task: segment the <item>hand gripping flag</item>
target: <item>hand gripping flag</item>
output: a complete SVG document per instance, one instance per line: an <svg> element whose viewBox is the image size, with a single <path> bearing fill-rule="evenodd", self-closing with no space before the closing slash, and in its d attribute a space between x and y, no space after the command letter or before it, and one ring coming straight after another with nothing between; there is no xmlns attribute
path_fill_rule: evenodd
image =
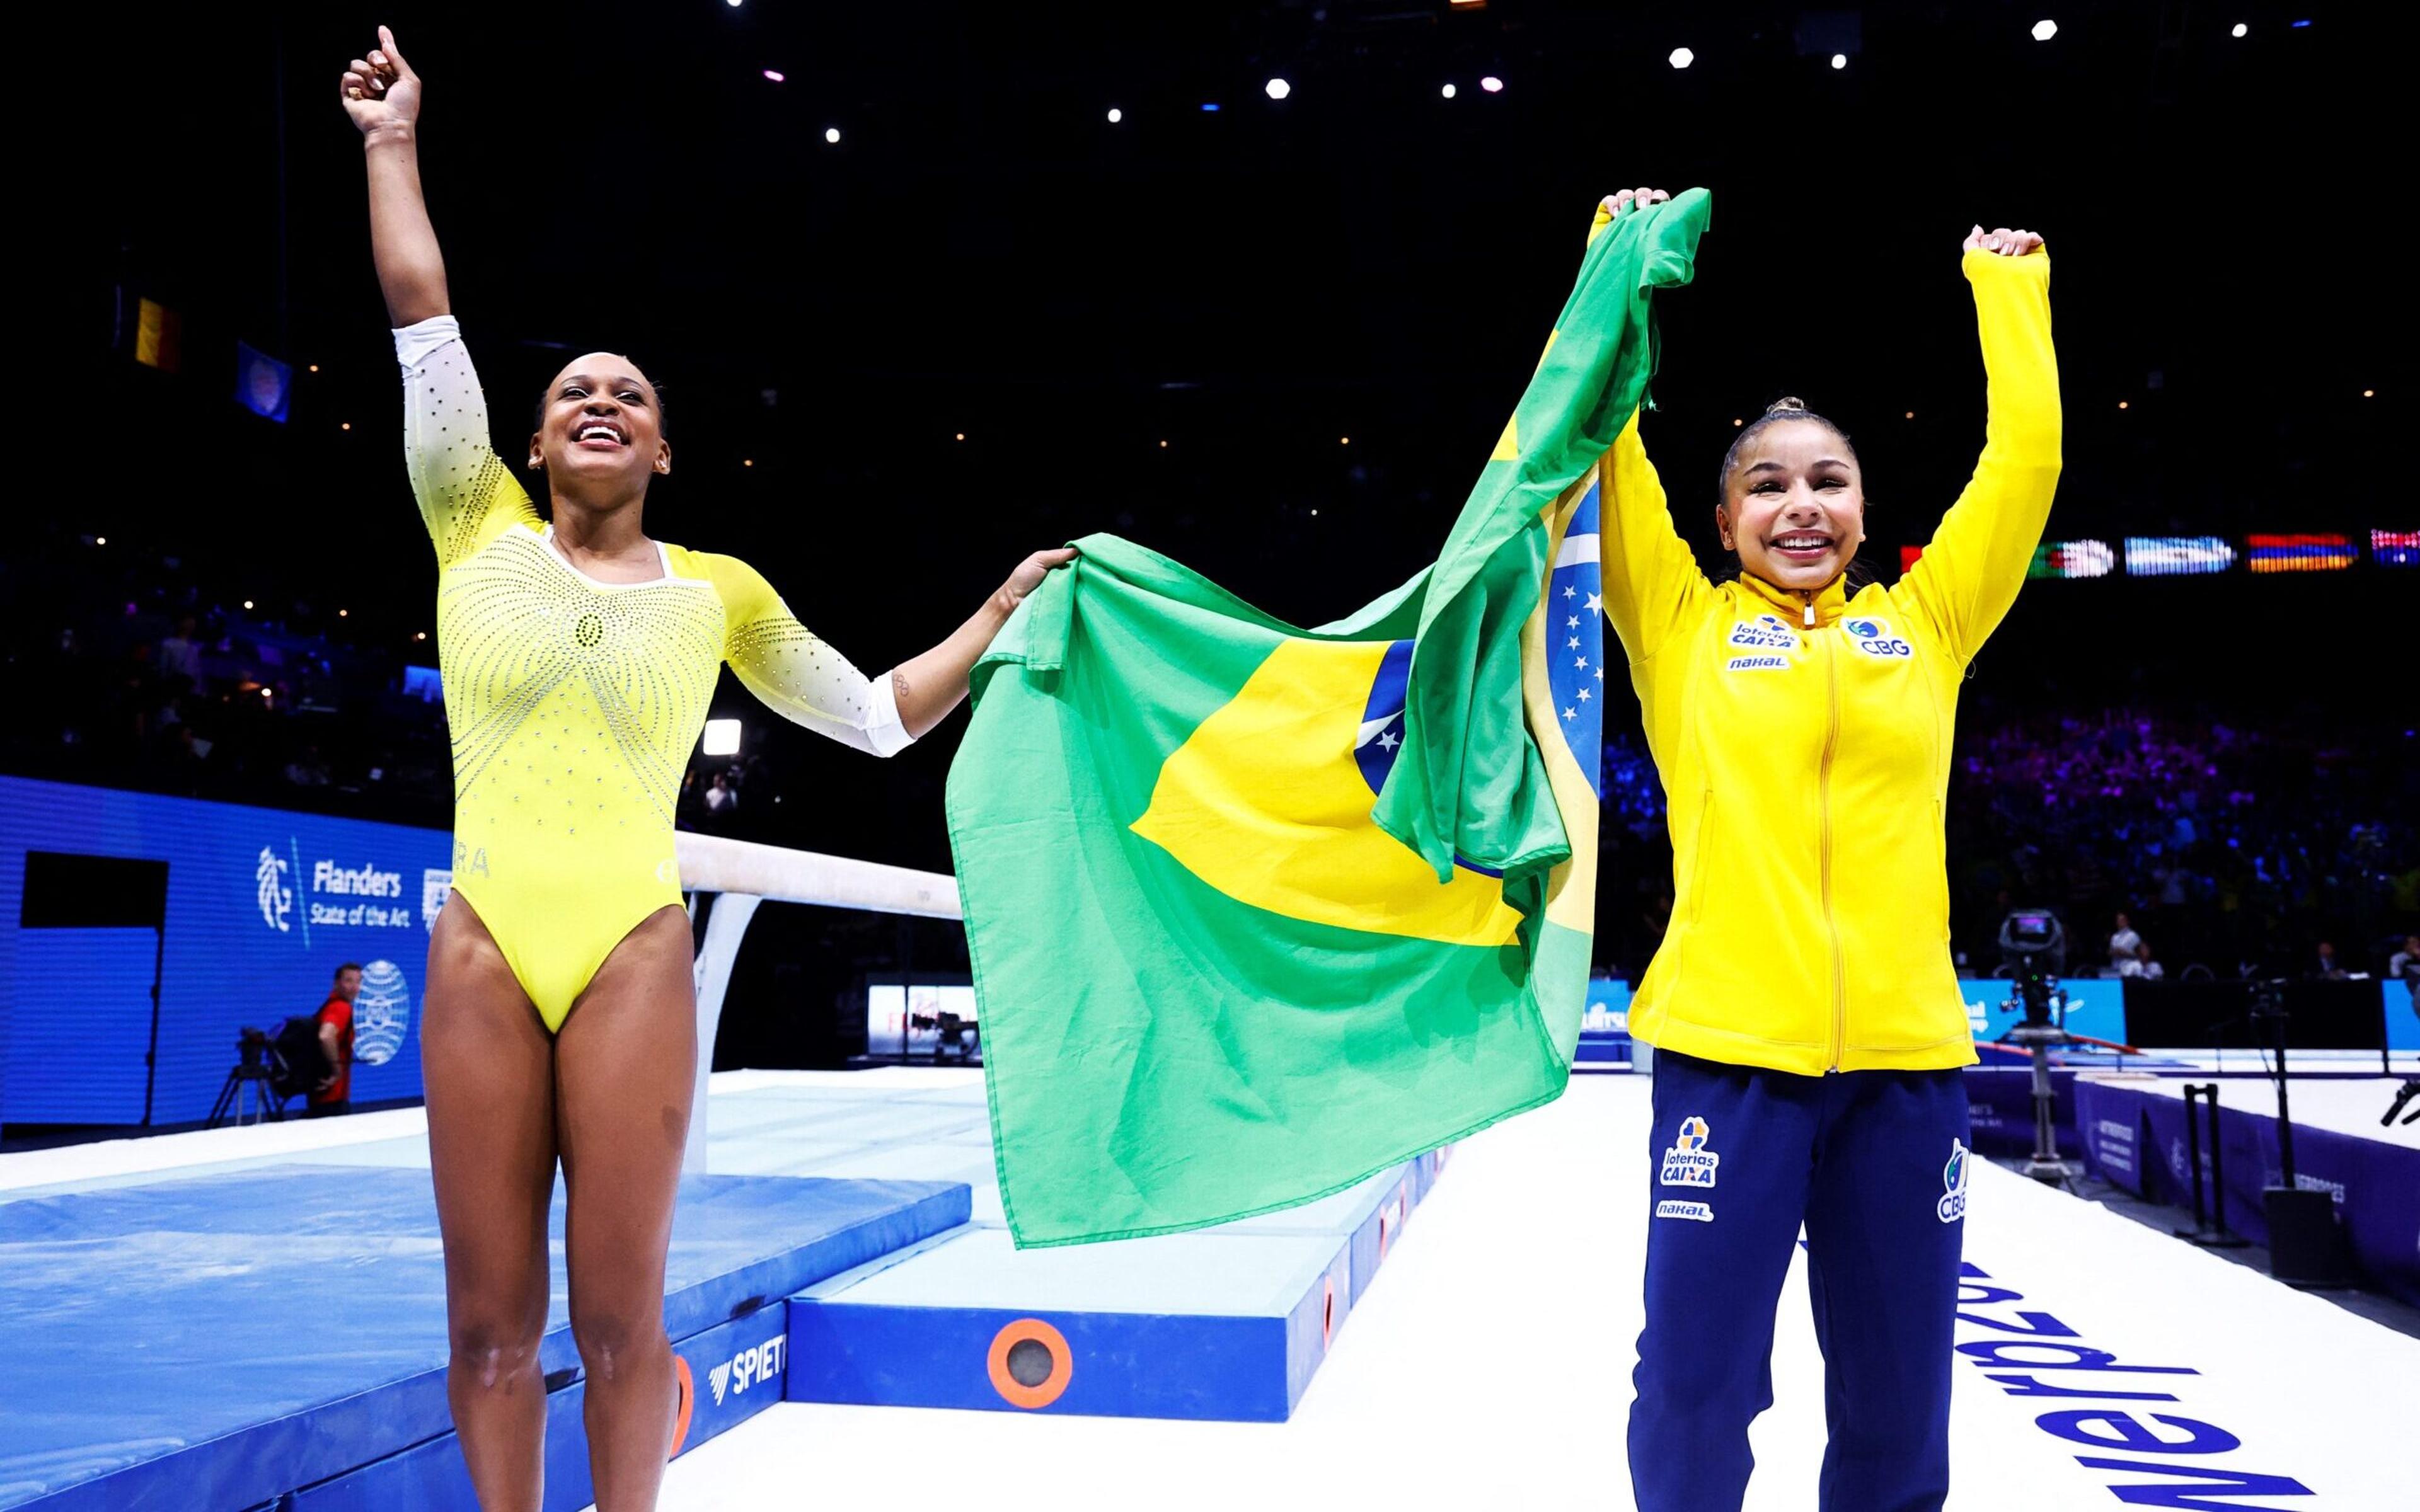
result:
<svg viewBox="0 0 2420 1512"><path fill-rule="evenodd" d="M1353 616L1310 630L1275 621L1172 561L1109 534L1083 538L1078 560L1031 595L977 666L971 726L950 773L947 805L984 1030L988 1091L1003 1209L1020 1246L1123 1239L1204 1226L1308 1201L1560 1094L1577 1035L1590 956L1605 647L1596 540L1608 447L1638 409L1653 363L1650 291L1687 283L1710 200L1695 192L1599 225L1545 353L1434 567Z"/></svg>

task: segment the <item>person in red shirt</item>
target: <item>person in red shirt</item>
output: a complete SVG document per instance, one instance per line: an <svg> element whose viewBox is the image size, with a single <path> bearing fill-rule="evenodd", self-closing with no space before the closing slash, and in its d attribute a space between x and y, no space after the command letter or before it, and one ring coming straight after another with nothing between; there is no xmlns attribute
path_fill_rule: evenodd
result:
<svg viewBox="0 0 2420 1512"><path fill-rule="evenodd" d="M333 1071L308 1096L306 1117L342 1116L349 1112L349 1078L353 1042L353 1003L361 984L362 966L349 962L336 970L330 996L318 1012L319 1043Z"/></svg>

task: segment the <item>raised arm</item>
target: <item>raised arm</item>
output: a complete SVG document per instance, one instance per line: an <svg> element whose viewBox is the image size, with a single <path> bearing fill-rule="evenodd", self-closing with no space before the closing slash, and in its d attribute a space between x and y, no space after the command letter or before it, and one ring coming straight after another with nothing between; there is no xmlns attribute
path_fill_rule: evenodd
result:
<svg viewBox="0 0 2420 1512"><path fill-rule="evenodd" d="M493 451L484 396L449 304L442 256L423 197L416 157L416 128L423 84L396 51L391 30L380 28L380 46L354 62L342 78L341 96L347 112L365 136L374 257L396 340L405 388L406 451L411 487L443 567L461 561L515 520L535 523L536 516L524 490Z"/></svg>
<svg viewBox="0 0 2420 1512"><path fill-rule="evenodd" d="M364 136L370 200L373 254L392 328L399 329L451 313L442 258L423 196L417 159L416 130L423 91L422 82L398 53L390 28L380 26L380 47L370 50L368 59L354 59L342 78L341 96L346 111Z"/></svg>
<svg viewBox="0 0 2420 1512"><path fill-rule="evenodd" d="M1596 469L1600 486L1600 562L1606 611L1633 664L1657 654L1672 628L1690 622L1711 586L1672 521L1668 501L1638 433L1638 417L1634 414ZM1602 201L1590 230L1590 239L1635 204L1641 208L1671 197L1662 190L1625 190Z"/></svg>
<svg viewBox="0 0 2420 1512"><path fill-rule="evenodd" d="M935 727L967 694L971 668L1025 596L1039 585L1047 571L1074 559L1071 548L1030 555L980 609L941 643L871 680L801 625L761 576L735 558L700 553L725 608L726 658L740 680L758 699L795 722L876 755L889 756Z"/></svg>
<svg viewBox="0 0 2420 1512"><path fill-rule="evenodd" d="M2014 602L2044 529L2061 468L2062 419L2048 296L2050 267L2040 238L2024 231L1984 232L1978 225L1965 242L1962 270L1973 287L1987 381L1988 409L1984 449L1968 484L1892 596L1930 623L1937 639L1962 664L1972 659Z"/></svg>

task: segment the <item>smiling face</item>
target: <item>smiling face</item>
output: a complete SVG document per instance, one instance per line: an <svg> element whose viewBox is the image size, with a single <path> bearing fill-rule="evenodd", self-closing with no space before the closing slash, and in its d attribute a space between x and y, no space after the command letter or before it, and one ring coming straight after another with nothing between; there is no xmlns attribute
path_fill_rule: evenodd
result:
<svg viewBox="0 0 2420 1512"><path fill-rule="evenodd" d="M626 356L598 352L577 358L555 378L541 407L539 426L530 440L530 465L543 465L557 486L571 485L640 491L651 474L669 471L670 450L663 439L657 390Z"/></svg>
<svg viewBox="0 0 2420 1512"><path fill-rule="evenodd" d="M1843 572L1864 540L1862 480L1853 451L1839 434L1822 420L1797 419L1774 422L1745 440L1725 481L1724 499L1716 513L1718 530L1728 545L1737 552L1743 570L1789 592L1811 592L1823 588Z"/></svg>

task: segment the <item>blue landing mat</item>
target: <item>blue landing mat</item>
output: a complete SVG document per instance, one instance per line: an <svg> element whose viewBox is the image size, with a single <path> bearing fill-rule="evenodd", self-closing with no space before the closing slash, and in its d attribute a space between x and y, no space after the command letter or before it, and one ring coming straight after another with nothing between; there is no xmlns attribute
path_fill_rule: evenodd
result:
<svg viewBox="0 0 2420 1512"><path fill-rule="evenodd" d="M791 1300L788 1396L795 1400L884 1406L1041 1411L1089 1415L1274 1422L1288 1418L1412 1210L1434 1183L1442 1157L1435 1151L1318 1202L1201 1231L1094 1245L1016 1251L1005 1229L979 1224L836 1277ZM1009 1370L1009 1350L1022 1348L1029 1381Z"/></svg>
<svg viewBox="0 0 2420 1512"><path fill-rule="evenodd" d="M389 1167L285 1165L0 1204L0 1504L133 1512L249 1507L446 1433L442 1259L427 1172ZM965 1184L706 1175L683 1180L667 1273L666 1326L675 1340L967 1222L970 1195ZM550 1373L576 1367L561 1279L561 1195L550 1220L555 1280L540 1362Z"/></svg>

